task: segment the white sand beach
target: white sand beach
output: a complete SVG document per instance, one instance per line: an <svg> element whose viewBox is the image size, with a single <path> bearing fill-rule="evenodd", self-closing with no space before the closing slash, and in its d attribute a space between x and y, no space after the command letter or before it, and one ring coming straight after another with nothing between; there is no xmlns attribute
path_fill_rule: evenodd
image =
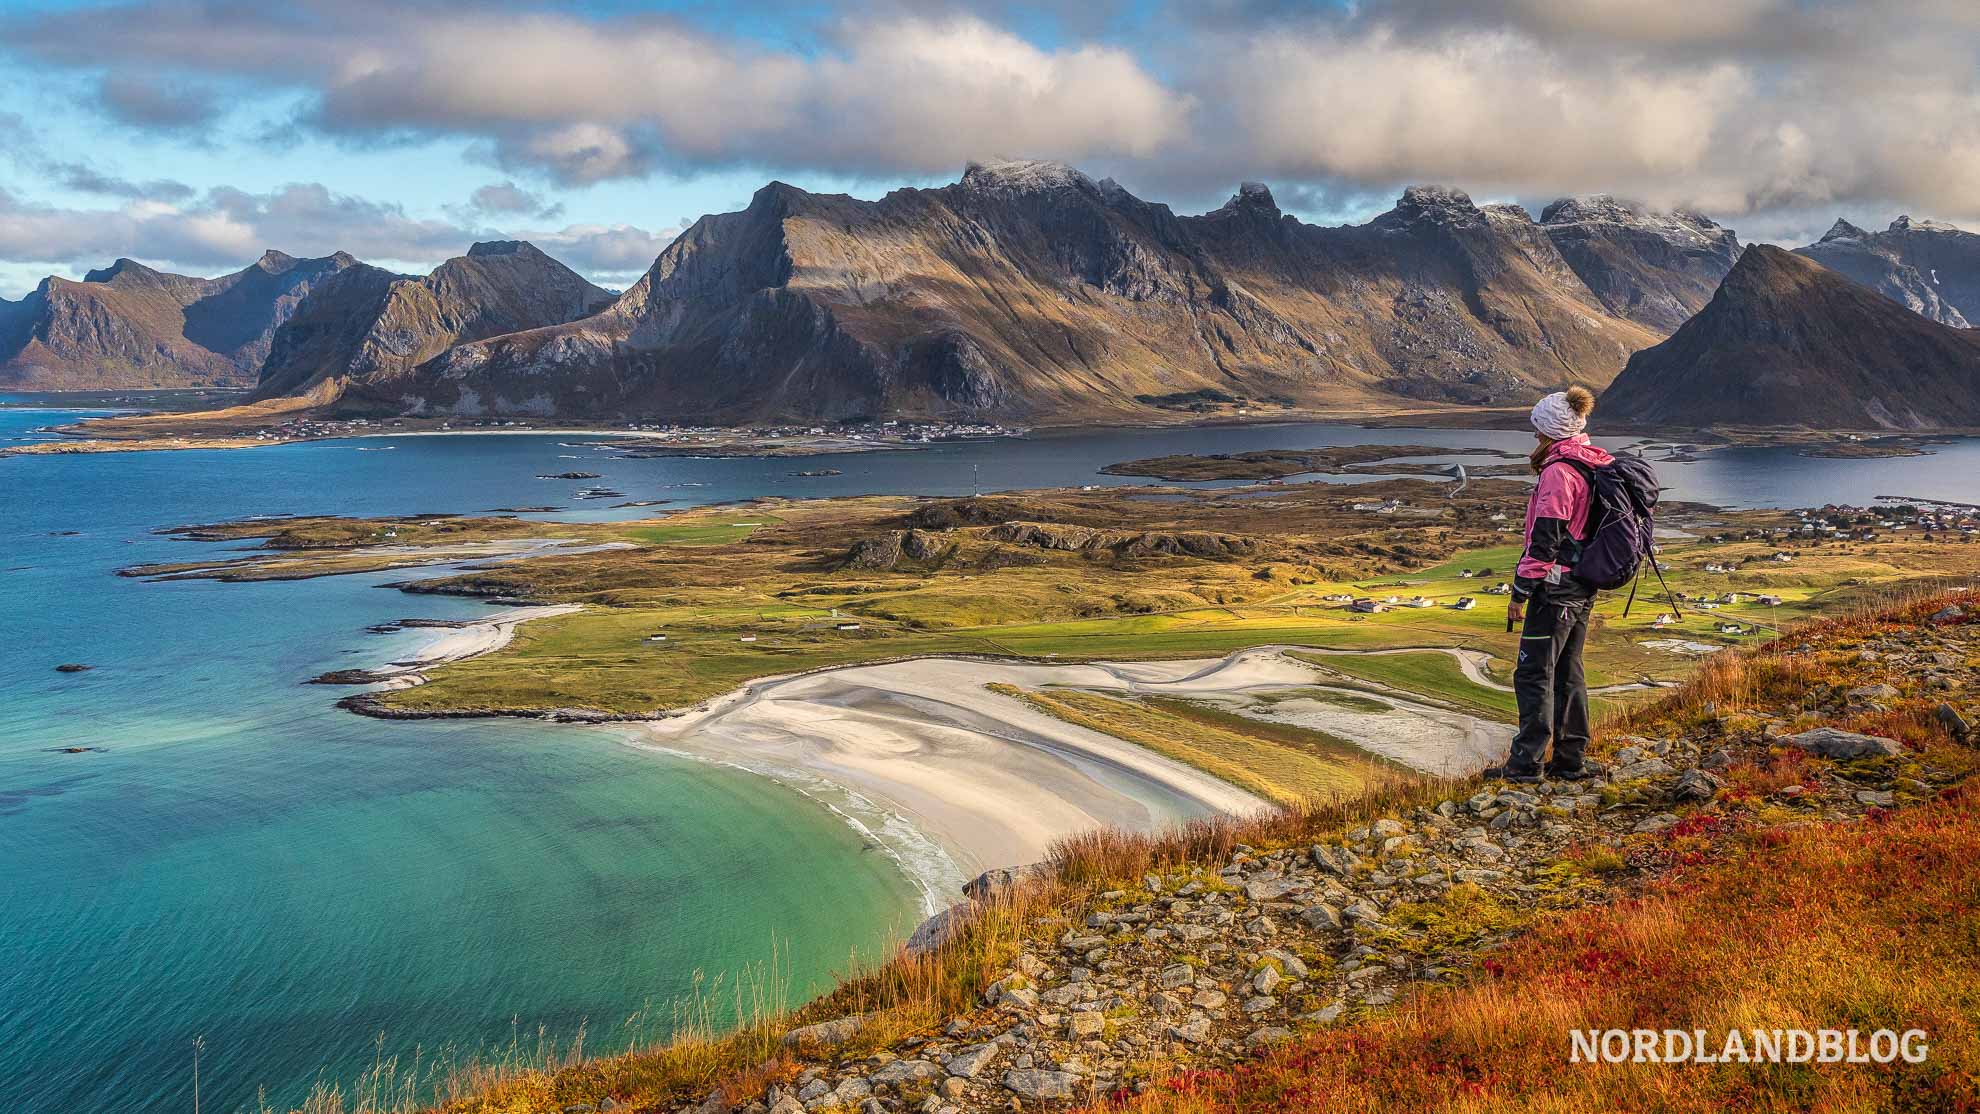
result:
<svg viewBox="0 0 1980 1114"><path fill-rule="evenodd" d="M392 661L380 669L371 671L375 678L372 682L382 690L404 689L422 684L427 680L423 670L432 666L466 659L495 651L507 645L523 623L582 610L579 604L514 607L499 614L453 626L431 628L432 637L409 655Z"/></svg>
<svg viewBox="0 0 1980 1114"><path fill-rule="evenodd" d="M500 614L469 622L458 627L436 628L437 636L423 646L410 658L391 662L393 666L422 667L466 659L500 649L512 640L518 627L525 622L580 611L581 605L565 604L518 607L509 609Z"/></svg>
<svg viewBox="0 0 1980 1114"><path fill-rule="evenodd" d="M686 714L646 724L635 742L752 770L777 778L839 811L897 857L925 891L930 912L952 903L961 883L982 870L1040 861L1057 838L1104 826L1147 832L1190 816L1261 811L1267 803L1223 781L1127 742L1060 721L985 688L995 682L1030 688L1058 685L1108 692L1183 695L1222 702L1245 700L1245 694L1314 686L1317 673L1268 646L1209 660L1051 665L940 658L852 667L760 680ZM1323 705L1296 711L1296 719L1427 771L1445 773L1474 768L1498 756L1509 729L1454 712L1379 697L1393 707L1384 714Z"/></svg>

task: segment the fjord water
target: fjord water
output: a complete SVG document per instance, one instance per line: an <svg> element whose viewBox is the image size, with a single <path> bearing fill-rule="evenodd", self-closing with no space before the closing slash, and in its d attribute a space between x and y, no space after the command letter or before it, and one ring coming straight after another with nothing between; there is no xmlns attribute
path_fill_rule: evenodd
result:
<svg viewBox="0 0 1980 1114"><path fill-rule="evenodd" d="M376 722L335 710L336 690L298 684L325 669L381 664L417 645L418 634L367 635L365 627L405 616L456 618L491 613L482 603L382 590L397 574L266 584L146 583L113 575L119 566L224 552L228 547L158 537L159 526L273 513L441 513L552 503L584 517L649 515L569 498L589 482L680 505L756 497L899 492L935 494L1086 483L1146 483L1097 475L1100 465L1150 455L1377 442L1525 450L1525 434L1318 425L1137 431L943 445L920 451L784 460L628 459L587 447L598 437L473 435L321 442L239 452L167 452L0 459L0 891L0 1109L38 1114L91 1109L191 1109L191 1041L204 1034L203 1108L230 1112L252 1105L260 1086L279 1109L318 1076L348 1081L375 1056L505 1044L515 1024L568 1037L588 1018L592 1049L616 1042L626 1017L686 994L697 969L714 975L779 955L799 995L910 927L922 910L897 865L836 815L768 779L625 747L608 731L513 721ZM1931 457L1860 461L1812 460L1781 450L1735 450L1663 467L1674 497L1745 506L1868 501L1876 494L1979 499L1980 442L1958 441ZM0 443L67 416L0 408ZM601 472L598 481L542 481L539 473ZM61 662L93 664L88 673L54 673ZM830 466L842 476L791 476Z"/></svg>

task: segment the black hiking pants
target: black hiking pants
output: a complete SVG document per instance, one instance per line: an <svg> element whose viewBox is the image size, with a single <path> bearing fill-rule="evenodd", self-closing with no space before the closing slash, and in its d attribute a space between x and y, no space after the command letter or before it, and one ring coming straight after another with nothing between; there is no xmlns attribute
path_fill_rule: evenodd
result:
<svg viewBox="0 0 1980 1114"><path fill-rule="evenodd" d="M1595 592L1569 579L1560 584L1543 584L1527 601L1513 681L1520 721L1507 765L1508 773L1519 775L1540 774L1550 741L1553 747L1552 758L1544 764L1547 773L1579 771L1590 736L1588 701L1582 658L1582 651Z"/></svg>

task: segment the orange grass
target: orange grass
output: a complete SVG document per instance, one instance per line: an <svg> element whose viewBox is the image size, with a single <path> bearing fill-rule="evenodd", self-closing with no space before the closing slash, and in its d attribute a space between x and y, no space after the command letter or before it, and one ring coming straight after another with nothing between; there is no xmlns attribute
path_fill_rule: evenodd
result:
<svg viewBox="0 0 1980 1114"><path fill-rule="evenodd" d="M1758 829L1732 857L1668 879L1644 895L1550 921L1494 954L1478 983L1432 992L1387 1015L1312 1036L1235 1071L1186 1074L1123 1106L1134 1114L1220 1114L1241 1111L1850 1111L1980 1110L1980 792L1969 785L1922 806L1863 823ZM1923 1064L1572 1064L1569 1032L1578 1029L1705 1029L1721 1042L1727 1029L1819 1028L1925 1030L1931 1053Z"/></svg>

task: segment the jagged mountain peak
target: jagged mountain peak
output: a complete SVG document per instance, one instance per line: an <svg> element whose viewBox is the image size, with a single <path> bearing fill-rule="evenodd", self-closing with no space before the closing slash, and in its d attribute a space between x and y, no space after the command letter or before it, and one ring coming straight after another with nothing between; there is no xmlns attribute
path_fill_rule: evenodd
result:
<svg viewBox="0 0 1980 1114"><path fill-rule="evenodd" d="M1548 224L1561 224L1595 220L1628 221L1641 216L1644 210L1640 205L1620 200L1611 194L1593 194L1559 198L1543 208L1539 223Z"/></svg>
<svg viewBox="0 0 1980 1114"><path fill-rule="evenodd" d="M1844 240L1862 240L1870 235L1867 231L1853 224L1840 216L1818 242L1827 243Z"/></svg>
<svg viewBox="0 0 1980 1114"><path fill-rule="evenodd" d="M461 343L577 320L607 307L613 297L525 240L479 242L423 277L403 276L360 264L345 270L319 288L275 337L256 388L261 397L310 392L325 384L366 406L394 406L406 380L418 365Z"/></svg>
<svg viewBox="0 0 1980 1114"><path fill-rule="evenodd" d="M1246 181L1241 183L1237 191L1217 212L1259 214L1275 220L1282 214L1270 189L1264 182Z"/></svg>
<svg viewBox="0 0 1980 1114"><path fill-rule="evenodd" d="M1631 227L1650 231L1674 241L1688 241L1701 246L1733 241L1733 233L1709 218L1687 208L1657 209L1643 203L1619 198L1608 193L1560 198L1544 208L1541 217L1541 224L1555 227L1600 223Z"/></svg>
<svg viewBox="0 0 1980 1114"><path fill-rule="evenodd" d="M121 278L139 280L156 281L162 277L162 273L126 257L119 257L108 267L87 271L82 281L88 283L110 283Z"/></svg>
<svg viewBox="0 0 1980 1114"><path fill-rule="evenodd" d="M277 249L270 248L266 250L253 266L272 274L281 274L293 268L301 260Z"/></svg>
<svg viewBox="0 0 1980 1114"><path fill-rule="evenodd" d="M1958 233L1965 231L1957 226L1945 222L1920 218L1914 218L1907 214L1899 216L1889 225L1888 232L1921 231Z"/></svg>
<svg viewBox="0 0 1980 1114"><path fill-rule="evenodd" d="M1927 318L1955 328L1967 328L1980 319L1980 237L1949 224L1905 216L1898 217L1883 231L1869 232L1840 218L1819 241L1794 249L1796 253L1809 258Z"/></svg>
<svg viewBox="0 0 1980 1114"><path fill-rule="evenodd" d="M814 196L809 191L779 180L772 180L754 192L744 212L761 215L766 214L786 215L801 207Z"/></svg>
<svg viewBox="0 0 1980 1114"><path fill-rule="evenodd" d="M1386 231L1404 231L1419 225L1446 227L1473 227L1483 225L1485 218L1468 193L1451 187L1433 184L1407 186L1391 210L1376 218L1371 224Z"/></svg>
<svg viewBox="0 0 1980 1114"><path fill-rule="evenodd" d="M985 161L970 160L959 182L966 189L1000 195L1028 194L1068 189L1100 190L1098 184L1083 172L1063 162L1028 159L994 159Z"/></svg>
<svg viewBox="0 0 1980 1114"><path fill-rule="evenodd" d="M1409 208L1427 211L1440 210L1475 211L1476 207L1468 193L1453 187L1437 184L1419 184L1406 187L1398 201L1398 208Z"/></svg>

